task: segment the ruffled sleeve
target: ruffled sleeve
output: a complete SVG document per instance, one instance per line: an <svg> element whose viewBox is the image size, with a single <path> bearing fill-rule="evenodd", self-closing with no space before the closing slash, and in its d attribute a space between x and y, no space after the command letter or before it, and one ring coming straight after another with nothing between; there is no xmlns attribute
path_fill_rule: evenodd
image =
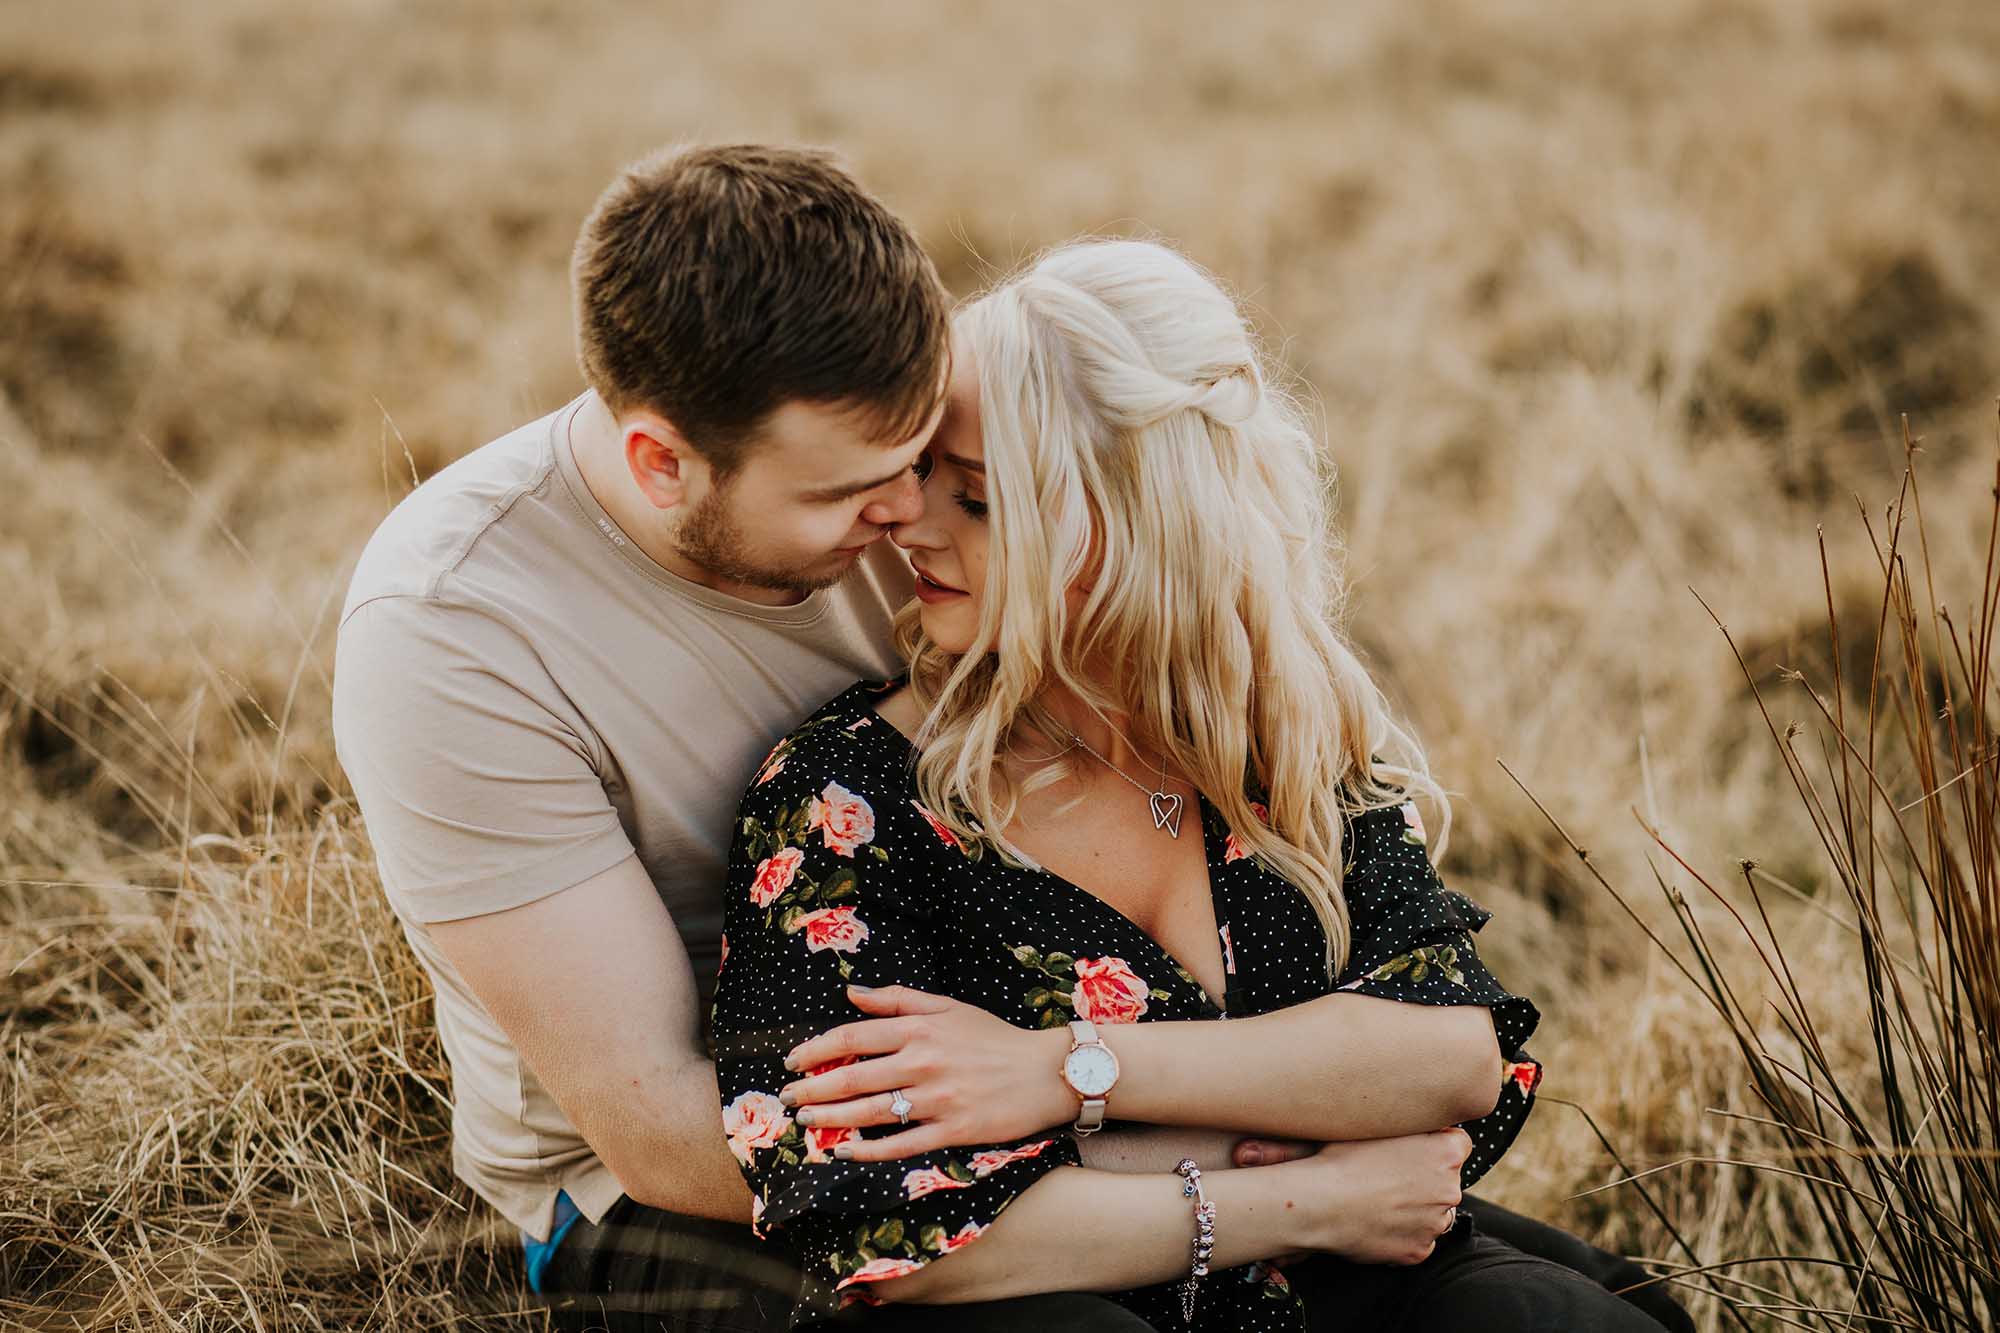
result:
<svg viewBox="0 0 2000 1333"><path fill-rule="evenodd" d="M1531 1108L1543 1069L1522 1047L1540 1020L1533 1003L1504 989L1479 958L1471 938L1492 915L1463 894L1445 887L1429 860L1420 813L1411 801L1400 806L1374 809L1349 819L1344 889L1352 927L1350 953L1335 989L1404 1002L1437 1005L1483 1005L1491 1011L1501 1054L1499 1099L1493 1113L1462 1125L1475 1143L1461 1175L1466 1187L1485 1173L1515 1139Z"/></svg>
<svg viewBox="0 0 2000 1333"><path fill-rule="evenodd" d="M847 1000L845 985L904 985L950 994L937 954L939 935L926 915L926 887L939 882L937 854L948 850L908 798L902 775L850 732L814 721L775 751L741 804L726 885L724 949L712 1025L725 1133L755 1198L756 1231L791 1250L804 1272L800 1320L822 1317L868 1294L870 1284L901 1276L976 1239L1013 1198L1054 1167L1080 1163L1073 1139L1060 1135L936 1151L886 1163L849 1163L832 1156L841 1141L898 1132L900 1127L801 1129L778 1099L778 1089L799 1076L782 1067L786 1052L808 1037L865 1016Z"/></svg>

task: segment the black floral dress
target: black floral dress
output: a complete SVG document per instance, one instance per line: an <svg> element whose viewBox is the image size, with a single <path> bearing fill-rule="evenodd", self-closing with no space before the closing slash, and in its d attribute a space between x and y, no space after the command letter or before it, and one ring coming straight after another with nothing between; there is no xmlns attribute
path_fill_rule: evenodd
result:
<svg viewBox="0 0 2000 1333"><path fill-rule="evenodd" d="M1323 930L1305 897L1243 848L1206 800L1200 818L1228 985L1221 1005L1143 930L1104 901L1054 874L968 853L916 798L910 743L872 707L895 683L861 682L824 706L774 749L743 801L729 865L723 955L711 1025L726 1133L754 1194L757 1232L788 1248L805 1273L796 1322L812 1322L869 1295L869 1284L909 1272L976 1239L1010 1201L1055 1167L1081 1164L1077 1144L1065 1127L1011 1142L946 1149L887 1163L846 1163L831 1156L839 1141L897 1129L799 1128L775 1094L794 1077L781 1063L795 1043L862 1016L846 999L844 985L907 985L979 1006L1020 1026L1222 1019L1267 1012L1343 989L1421 1004L1489 1006L1504 1056L1496 1111L1464 1126L1475 1141L1463 1175L1468 1185L1496 1161L1525 1120L1541 1070L1519 1047L1539 1020L1534 1005L1503 990L1477 959L1470 936L1490 915L1437 880L1414 805L1371 811L1348 822L1344 884L1352 922L1351 958L1337 980L1326 977ZM1198 1329L1301 1330L1305 1313L1276 1266L1258 1264L1216 1272L1199 1285ZM1157 1284L1116 1297L1158 1328L1182 1328L1177 1284Z"/></svg>

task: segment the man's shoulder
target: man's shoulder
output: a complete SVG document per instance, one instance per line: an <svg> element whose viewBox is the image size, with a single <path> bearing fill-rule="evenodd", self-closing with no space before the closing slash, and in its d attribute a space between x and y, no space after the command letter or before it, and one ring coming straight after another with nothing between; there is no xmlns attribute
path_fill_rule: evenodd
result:
<svg viewBox="0 0 2000 1333"><path fill-rule="evenodd" d="M384 597L435 599L444 583L472 553L493 526L504 521L517 502L547 486L554 475L553 427L572 404L522 425L464 455L421 483L386 515L365 546L350 583L342 615L343 622L361 606Z"/></svg>

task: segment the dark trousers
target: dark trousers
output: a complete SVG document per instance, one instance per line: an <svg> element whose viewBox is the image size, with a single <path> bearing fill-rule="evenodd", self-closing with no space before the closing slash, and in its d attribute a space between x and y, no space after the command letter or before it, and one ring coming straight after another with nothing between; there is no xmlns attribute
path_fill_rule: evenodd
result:
<svg viewBox="0 0 2000 1333"><path fill-rule="evenodd" d="M1326 1255L1287 1265L1284 1271L1306 1306L1310 1333L1356 1333L1392 1330L1400 1333L1602 1333L1693 1333L1693 1323L1658 1283L1615 1296L1615 1291L1647 1281L1647 1275L1629 1262L1546 1225L1478 1199L1468 1197L1458 1225L1422 1264L1411 1266L1358 1265Z"/></svg>
<svg viewBox="0 0 2000 1333"><path fill-rule="evenodd" d="M1358 1265L1325 1256L1286 1266L1312 1315L1314 1333L1480 1329L1484 1333L1692 1333L1693 1324L1660 1283L1617 1297L1609 1293L1647 1281L1638 1267L1552 1227L1469 1196L1468 1219L1424 1264L1408 1267ZM553 1328L568 1333L782 1333L788 1326L798 1273L756 1244L743 1226L682 1216L621 1199L597 1225L580 1219L565 1237L542 1280ZM911 1306L851 1307L846 1316L864 1327L889 1331L947 1327L972 1333L1029 1328L1036 1333L1148 1333L1152 1326L1110 1299L1086 1293L1053 1293L1019 1299L943 1307Z"/></svg>

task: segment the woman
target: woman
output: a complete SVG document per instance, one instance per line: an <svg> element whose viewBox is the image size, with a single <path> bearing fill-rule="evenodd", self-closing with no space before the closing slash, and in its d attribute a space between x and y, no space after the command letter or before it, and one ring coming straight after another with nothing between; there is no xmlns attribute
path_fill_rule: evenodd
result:
<svg viewBox="0 0 2000 1333"><path fill-rule="evenodd" d="M896 532L921 581L902 625L907 681L856 685L777 746L744 801L732 862L714 1031L726 1129L756 1197L760 1226L803 1262L802 1321L872 1302L963 1303L1074 1289L1106 1292L1157 1328L1303 1329L1368 1318L1391 1327L1656 1327L1597 1285L1473 1233L1454 1206L1519 1129L1541 1071L1520 1048L1538 1015L1486 973L1470 942L1486 914L1436 882L1418 801L1433 809L1441 849L1449 813L1416 748L1328 620L1337 592L1313 441L1295 408L1270 387L1238 310L1206 276L1162 246L1110 241L1061 248L961 311L947 418L928 457L924 517ZM1080 1146L1106 1117L1327 1142L1311 1156L1259 1168L1128 1160L1122 1172L1090 1168ZM898 1018L843 1028L856 1005L878 1014L925 1008L927 1050Z"/></svg>

